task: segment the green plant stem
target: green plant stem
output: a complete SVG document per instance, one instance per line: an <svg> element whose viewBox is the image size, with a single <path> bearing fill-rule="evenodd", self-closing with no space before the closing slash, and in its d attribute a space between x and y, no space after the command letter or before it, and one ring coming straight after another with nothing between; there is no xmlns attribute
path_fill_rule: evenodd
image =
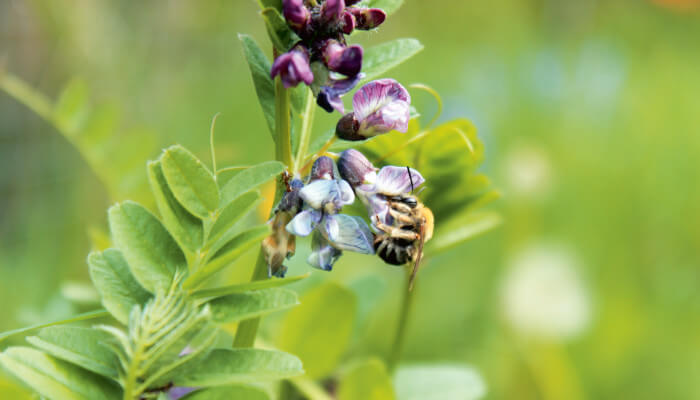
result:
<svg viewBox="0 0 700 400"><path fill-rule="evenodd" d="M300 172L310 144L314 114L316 108L313 94L310 89L307 89L307 94L305 104L305 108L302 117L302 126L300 134L299 144L297 154L295 158L295 166L293 170L296 173Z"/></svg>
<svg viewBox="0 0 700 400"><path fill-rule="evenodd" d="M291 146L291 129L290 106L289 92L284 86L281 79L277 78L275 82L275 116L276 150L276 159L284 163L288 168L292 168L293 164L293 160ZM260 317L242 321L239 325L233 345L235 347L253 347L260 322ZM263 248L261 246L251 280L254 281L268 279L268 266ZM276 204L286 191L286 186L283 180L278 180L277 185L275 199Z"/></svg>
<svg viewBox="0 0 700 400"><path fill-rule="evenodd" d="M411 291L410 284L410 279L411 269L406 266L405 289L403 295L397 328L393 345L388 361L388 368L389 372L394 372L402 353L408 319L413 303L413 294L415 291L415 287Z"/></svg>

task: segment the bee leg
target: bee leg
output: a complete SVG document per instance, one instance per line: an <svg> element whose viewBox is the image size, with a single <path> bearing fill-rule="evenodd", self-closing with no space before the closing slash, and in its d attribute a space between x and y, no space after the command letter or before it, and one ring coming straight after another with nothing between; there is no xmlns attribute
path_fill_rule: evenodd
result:
<svg viewBox="0 0 700 400"><path fill-rule="evenodd" d="M408 205L402 203L396 202L391 202L392 208L390 208L390 211L397 211L400 213L406 214L410 214L412 210ZM391 209L393 208L394 210Z"/></svg>
<svg viewBox="0 0 700 400"><path fill-rule="evenodd" d="M399 211L390 208L389 211L390 214L393 218L406 225L411 225L415 223L414 219L407 215Z"/></svg>

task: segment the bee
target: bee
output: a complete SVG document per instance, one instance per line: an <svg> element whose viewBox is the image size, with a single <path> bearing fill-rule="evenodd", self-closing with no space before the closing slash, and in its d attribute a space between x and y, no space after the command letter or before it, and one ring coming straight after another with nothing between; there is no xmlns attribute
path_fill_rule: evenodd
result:
<svg viewBox="0 0 700 400"><path fill-rule="evenodd" d="M413 195L405 194L403 195L387 197L389 218L390 223L381 222L377 217L374 224L379 233L375 235L374 246L377 255L388 264L397 265L402 265L412 262L413 267L409 281L409 290L411 289L422 258L424 244L433 236L434 218L432 211L422 203Z"/></svg>

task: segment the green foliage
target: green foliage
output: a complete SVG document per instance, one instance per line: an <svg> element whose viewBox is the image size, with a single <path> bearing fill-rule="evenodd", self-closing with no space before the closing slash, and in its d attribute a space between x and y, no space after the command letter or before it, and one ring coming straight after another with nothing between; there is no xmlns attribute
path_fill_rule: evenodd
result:
<svg viewBox="0 0 700 400"><path fill-rule="evenodd" d="M280 349L287 351L300 357L303 361L308 376L312 378L321 378L332 372L344 354L349 344L355 321L357 303L353 293L339 285L332 283L325 283L311 290L302 297L300 305L286 314L282 322L281 329L285 334L277 336L276 342Z"/></svg>
<svg viewBox="0 0 700 400"><path fill-rule="evenodd" d="M217 297L224 296L231 294L248 292L255 290L267 289L290 284L309 277L310 273L293 277L256 281L254 281L247 283L231 285L212 289L203 289L192 292L192 296L199 298Z"/></svg>
<svg viewBox="0 0 700 400"><path fill-rule="evenodd" d="M174 196L190 213L201 218L206 218L217 209L220 202L218 186L212 173L190 152L180 146L176 145L166 149L160 159L163 173Z"/></svg>
<svg viewBox="0 0 700 400"><path fill-rule="evenodd" d="M221 210L219 215L209 232L208 239L209 243L214 243L213 247L220 248L222 245L230 240L230 233L235 232L231 228L242 218L260 204L261 198L258 192L253 191L241 195L234 200ZM215 245L221 241L221 245Z"/></svg>
<svg viewBox="0 0 700 400"><path fill-rule="evenodd" d="M274 85L270 76L271 64L253 38L244 34L239 34L239 39L242 43L245 56L248 62L258 100L260 104L269 130L272 136L275 141L275 128Z"/></svg>
<svg viewBox="0 0 700 400"><path fill-rule="evenodd" d="M110 340L110 335L100 330L69 326L55 326L42 329L38 334L27 338L28 342L52 356L79 366L110 379L116 380L118 376L118 361L116 356L105 344Z"/></svg>
<svg viewBox="0 0 700 400"><path fill-rule="evenodd" d="M257 400L266 400L271 399L266 392L258 387L243 385L235 385L233 386L229 386L215 387L196 391L189 394L182 398L182 400L227 400L234 399Z"/></svg>
<svg viewBox="0 0 700 400"><path fill-rule="evenodd" d="M0 354L0 364L10 373L18 378L41 395L51 399L72 400L111 400L119 398L119 390L117 385L76 365L57 359L40 351L25 347L10 347Z"/></svg>
<svg viewBox="0 0 700 400"><path fill-rule="evenodd" d="M415 55L423 49L423 45L416 39L397 39L374 46L367 49L364 54L362 71L367 75L363 78L363 82L378 78L391 69L399 65Z"/></svg>
<svg viewBox="0 0 700 400"><path fill-rule="evenodd" d="M182 252L170 235L157 218L142 206L129 200L111 207L108 212L110 228L114 242L121 251L137 281L152 294L169 286L173 279L177 270L185 266L185 259Z"/></svg>
<svg viewBox="0 0 700 400"><path fill-rule="evenodd" d="M286 21L276 8L269 7L262 10L261 13L265 23L268 34L274 46L278 52L282 53L286 52L301 39L289 28Z"/></svg>
<svg viewBox="0 0 700 400"><path fill-rule="evenodd" d="M233 177L225 184L221 190L222 207L227 205L236 198L254 189L282 173L285 169L285 165L277 161L268 161L244 170Z"/></svg>
<svg viewBox="0 0 700 400"><path fill-rule="evenodd" d="M215 349L207 356L185 365L177 370L174 382L180 386L219 386L240 383L249 383L267 380L274 380L292 377L303 373L302 363L298 358L289 354L277 351L254 349Z"/></svg>
<svg viewBox="0 0 700 400"><path fill-rule="evenodd" d="M101 296L103 305L117 320L125 324L128 322L129 314L135 305L142 305L150 298L150 294L141 286L131 272L128 265L121 252L115 249L108 249L103 252L93 252L88 257L88 264L91 278Z"/></svg>
<svg viewBox="0 0 700 400"><path fill-rule="evenodd" d="M276 311L286 309L295 306L299 303L296 293L290 290L284 289L274 288L242 293L236 293L217 298L208 302L214 322L223 323L237 322L242 320L260 316Z"/></svg>
<svg viewBox="0 0 700 400"><path fill-rule="evenodd" d="M402 366L397 370L395 378L395 386L397 395L400 400L429 400L458 399L473 400L482 398L486 391L484 383L480 375L472 368L461 365L441 365L420 365Z"/></svg>
<svg viewBox="0 0 700 400"><path fill-rule="evenodd" d="M396 398L391 379L383 362L377 359L370 359L351 366L348 371L344 373L340 380L338 390L338 400L353 400L357 399L370 400L392 400Z"/></svg>

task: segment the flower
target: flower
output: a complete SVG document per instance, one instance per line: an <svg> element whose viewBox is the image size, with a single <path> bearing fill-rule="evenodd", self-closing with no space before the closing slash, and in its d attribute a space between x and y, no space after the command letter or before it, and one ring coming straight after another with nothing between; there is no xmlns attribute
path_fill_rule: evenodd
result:
<svg viewBox="0 0 700 400"><path fill-rule="evenodd" d="M335 40L330 39L322 47L323 59L329 70L345 75L349 77L353 77L360 73L362 65L363 53L362 47L358 45L345 46Z"/></svg>
<svg viewBox="0 0 700 400"><path fill-rule="evenodd" d="M288 52L283 54L276 58L272 66L270 74L271 78L275 78L279 74L286 89L297 85L302 81L308 85L312 83L314 79L309 63L308 55L305 49L301 46L297 46Z"/></svg>
<svg viewBox="0 0 700 400"><path fill-rule="evenodd" d="M289 184L289 190L282 197L279 204L275 210L274 216L268 222L271 228L271 234L263 240L262 246L268 267L268 276L284 277L288 268L282 264L284 261L294 255L296 247L295 237L286 230L286 226L301 209L303 205L299 192L304 185L300 179L293 179Z"/></svg>
<svg viewBox="0 0 700 400"><path fill-rule="evenodd" d="M353 141L361 140L394 130L406 132L408 128L408 123L410 116L410 96L407 90L399 83L392 79L383 79L370 82L358 90L353 97L353 112L347 114L340 119L336 127L336 135L341 139Z"/></svg>
<svg viewBox="0 0 700 400"><path fill-rule="evenodd" d="M312 252L307 261L313 266L325 270L331 270L334 263L344 250L353 251L366 254L373 254L374 250L372 246L373 236L365 222L361 218L338 214L343 206L353 203L355 197L352 189L346 181L335 178L335 168L332 160L327 157L320 157L313 165L309 183L299 191L299 195L304 202L305 209L299 213L287 224L286 229L289 233L300 236L307 236L313 233L312 242Z"/></svg>
<svg viewBox="0 0 700 400"><path fill-rule="evenodd" d="M321 7L321 18L326 22L336 22L342 18L343 13L345 9L345 4L344 0L326 0Z"/></svg>
<svg viewBox="0 0 700 400"><path fill-rule="evenodd" d="M341 113L344 113L344 106L341 97L355 87L359 81L363 78L364 74L361 73L353 77L337 80L331 80L329 86L322 86L317 97L317 104L327 111L332 112L336 110Z"/></svg>
<svg viewBox="0 0 700 400"><path fill-rule="evenodd" d="M386 13L382 9L372 8L364 8L350 7L346 10L353 15L355 22L355 28L361 30L370 30L376 28L384 22L386 18Z"/></svg>
<svg viewBox="0 0 700 400"><path fill-rule="evenodd" d="M307 24L309 22L311 15L310 11L304 6L303 0L283 0L283 14L287 22L294 30L299 31L303 29Z"/></svg>
<svg viewBox="0 0 700 400"><path fill-rule="evenodd" d="M375 227L378 221L388 225L393 225L393 219L389 211L388 198L409 193L426 181L417 170L408 167L392 166L385 166L378 171L361 152L350 148L341 153L338 163L338 167L341 177L349 182L352 186L356 195L365 205L370 215L371 221Z"/></svg>

